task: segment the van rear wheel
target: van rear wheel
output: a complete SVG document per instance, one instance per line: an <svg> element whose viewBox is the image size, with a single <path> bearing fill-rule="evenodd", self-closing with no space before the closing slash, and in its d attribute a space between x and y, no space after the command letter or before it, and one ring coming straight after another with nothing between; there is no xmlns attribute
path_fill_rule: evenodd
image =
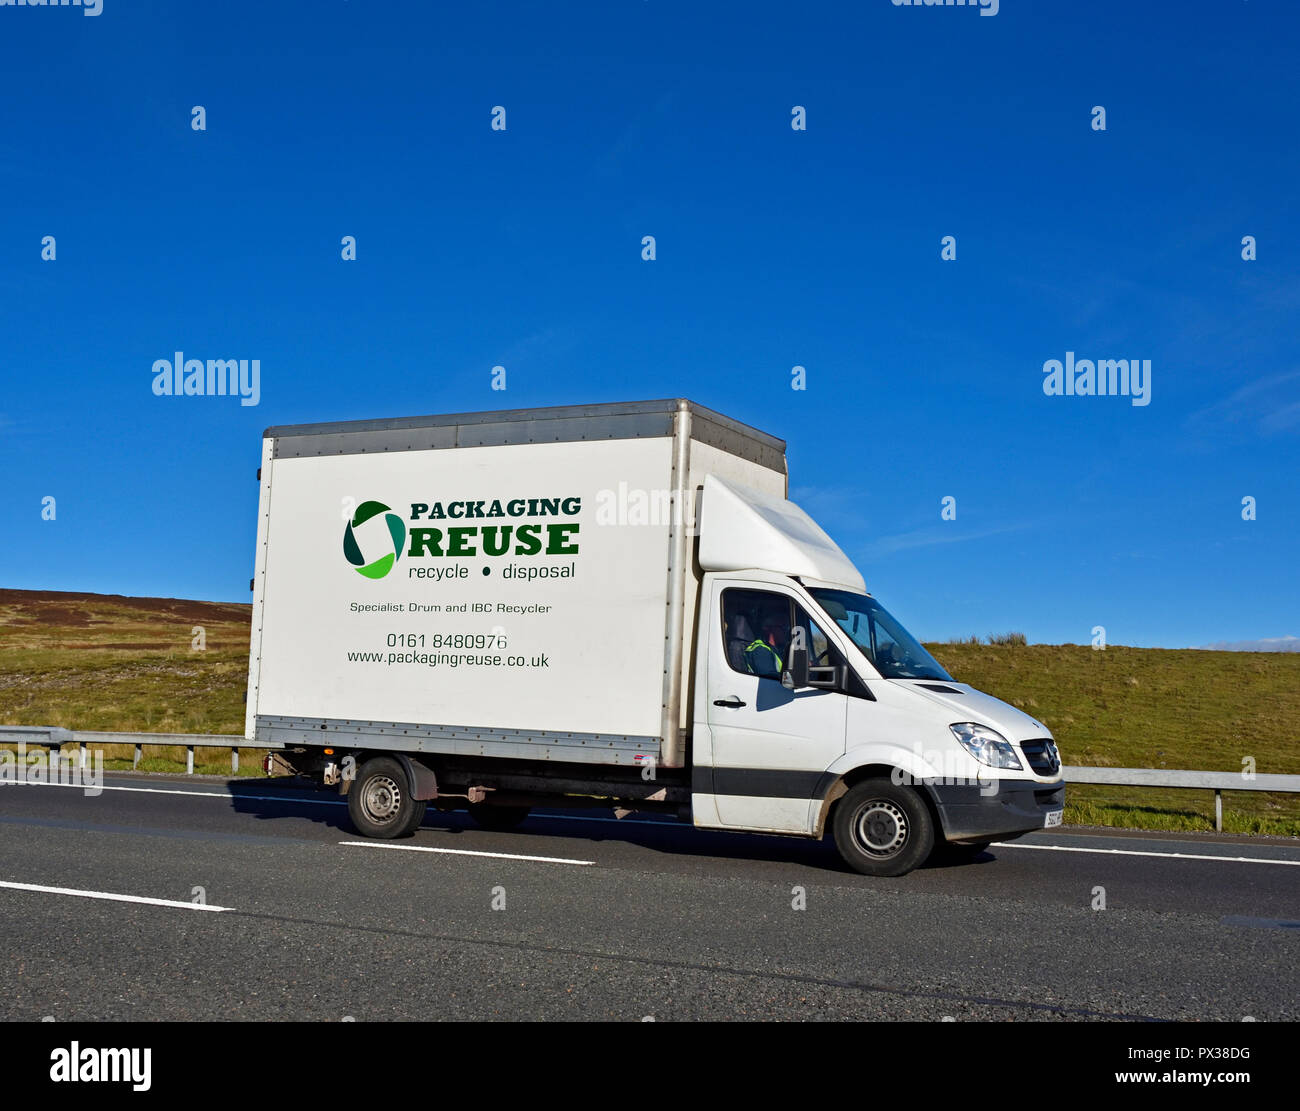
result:
<svg viewBox="0 0 1300 1111"><path fill-rule="evenodd" d="M349 815L357 832L364 836L387 839L409 836L422 825L427 807L427 801L413 799L405 771L399 762L389 757L376 757L363 764L347 794Z"/></svg>
<svg viewBox="0 0 1300 1111"><path fill-rule="evenodd" d="M832 823L833 839L842 857L849 866L862 874L886 877L902 876L926 861L934 846L934 824L928 807L914 789L894 784L890 779L878 778L861 782L849 790L837 804Z"/></svg>

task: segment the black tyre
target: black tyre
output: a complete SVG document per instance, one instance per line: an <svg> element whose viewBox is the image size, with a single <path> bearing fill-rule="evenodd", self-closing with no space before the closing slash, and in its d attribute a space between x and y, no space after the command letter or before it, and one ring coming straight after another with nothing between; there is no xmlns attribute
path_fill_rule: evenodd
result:
<svg viewBox="0 0 1300 1111"><path fill-rule="evenodd" d="M531 808L524 806L504 806L485 803L470 803L467 810L478 825L486 829L502 831L516 829L528 816Z"/></svg>
<svg viewBox="0 0 1300 1111"><path fill-rule="evenodd" d="M387 839L409 836L422 825L427 807L427 801L413 799L405 771L399 762L389 757L376 757L363 764L348 792L348 808L353 827L363 836Z"/></svg>
<svg viewBox="0 0 1300 1111"><path fill-rule="evenodd" d="M915 790L895 784L888 778L865 780L852 788L837 803L832 824L833 839L846 864L862 874L886 877L902 876L926 861L934 846L934 823L928 807Z"/></svg>

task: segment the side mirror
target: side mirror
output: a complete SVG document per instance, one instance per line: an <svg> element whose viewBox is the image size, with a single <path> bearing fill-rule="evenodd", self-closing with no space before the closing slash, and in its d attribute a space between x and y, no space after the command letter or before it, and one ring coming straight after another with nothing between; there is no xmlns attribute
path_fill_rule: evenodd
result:
<svg viewBox="0 0 1300 1111"><path fill-rule="evenodd" d="M793 648L790 653L789 667L783 672L781 680L783 687L788 690L806 689L809 685L809 656L806 648Z"/></svg>

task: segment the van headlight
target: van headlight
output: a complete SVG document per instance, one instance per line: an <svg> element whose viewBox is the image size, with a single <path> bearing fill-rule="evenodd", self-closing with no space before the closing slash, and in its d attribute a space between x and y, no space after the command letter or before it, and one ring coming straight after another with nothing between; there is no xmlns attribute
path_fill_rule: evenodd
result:
<svg viewBox="0 0 1300 1111"><path fill-rule="evenodd" d="M1022 766L1012 745L996 731L975 723L960 723L949 726L955 737L971 756L981 763L998 769L1022 770Z"/></svg>

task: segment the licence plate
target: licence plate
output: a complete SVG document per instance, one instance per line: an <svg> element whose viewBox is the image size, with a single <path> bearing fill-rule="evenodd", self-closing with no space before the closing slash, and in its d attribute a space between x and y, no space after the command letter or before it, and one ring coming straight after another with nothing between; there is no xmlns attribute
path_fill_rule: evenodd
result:
<svg viewBox="0 0 1300 1111"><path fill-rule="evenodd" d="M1050 828L1062 825L1063 814L1063 810L1049 811L1045 816L1044 828Z"/></svg>

